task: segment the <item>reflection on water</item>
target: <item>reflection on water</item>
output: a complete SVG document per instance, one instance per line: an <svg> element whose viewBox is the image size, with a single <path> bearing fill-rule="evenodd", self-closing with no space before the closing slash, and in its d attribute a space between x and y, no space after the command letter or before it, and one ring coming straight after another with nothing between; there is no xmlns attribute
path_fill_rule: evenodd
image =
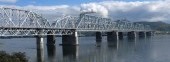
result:
<svg viewBox="0 0 170 62"><path fill-rule="evenodd" d="M119 40L115 40L114 42L107 42L108 46L109 47L113 47L118 48L119 44Z"/></svg>
<svg viewBox="0 0 170 62"><path fill-rule="evenodd" d="M44 50L42 49L37 49L37 62L44 62Z"/></svg>
<svg viewBox="0 0 170 62"><path fill-rule="evenodd" d="M13 41L8 40L6 41L4 40L0 41L1 42L3 47L0 47L0 50L13 51L18 50L16 51L26 52L27 56L30 57L30 62L36 61L37 59L37 62L169 62L170 60L170 53L169 55L170 50L169 47L170 47L169 43L170 45L169 39L170 41L170 35L161 35L163 36L158 36L142 38L131 39L127 39L127 37L123 38L125 39L109 42L108 43L106 37L103 38L102 42L96 42L95 37L80 37L79 40L80 45L78 46L59 46L60 42L61 44L61 39L57 39L56 44L57 45L45 46L43 48L43 44L46 44L44 43L39 45L39 48L38 46L36 47L40 49L28 49L30 48L34 48L36 42L33 41L35 40L23 39L26 41L22 42L17 39L13 39ZM32 59L36 57L38 58L34 59ZM34 55L35 52L35 57ZM45 40L44 42L46 42Z"/></svg>
<svg viewBox="0 0 170 62"><path fill-rule="evenodd" d="M96 42L96 46L99 47L101 47L102 43L103 42Z"/></svg>
<svg viewBox="0 0 170 62"><path fill-rule="evenodd" d="M51 62L56 62L56 59L55 61L56 57L56 49L55 45L49 45L48 44L47 49L48 61Z"/></svg>
<svg viewBox="0 0 170 62"><path fill-rule="evenodd" d="M62 49L63 53L63 58L64 60L62 61L67 62L77 62L78 56L79 55L78 50L78 46L62 46L63 51Z"/></svg>

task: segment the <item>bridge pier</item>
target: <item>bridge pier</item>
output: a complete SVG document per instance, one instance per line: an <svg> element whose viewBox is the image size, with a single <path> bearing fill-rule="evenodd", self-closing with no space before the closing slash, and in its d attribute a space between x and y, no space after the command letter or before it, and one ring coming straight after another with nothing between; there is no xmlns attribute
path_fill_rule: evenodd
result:
<svg viewBox="0 0 170 62"><path fill-rule="evenodd" d="M118 32L112 31L114 32L107 32L107 41L110 42L114 42L118 40Z"/></svg>
<svg viewBox="0 0 170 62"><path fill-rule="evenodd" d="M40 36L38 36L36 37L37 49L41 49L45 46L43 45L44 43L44 38Z"/></svg>
<svg viewBox="0 0 170 62"><path fill-rule="evenodd" d="M119 40L118 37L118 32L114 31L112 32L107 32L107 36L108 46L113 47L117 46L118 40Z"/></svg>
<svg viewBox="0 0 170 62"><path fill-rule="evenodd" d="M136 32L132 31L127 33L128 39L135 39L136 37Z"/></svg>
<svg viewBox="0 0 170 62"><path fill-rule="evenodd" d="M62 35L62 45L78 45L78 35L77 31L74 31L72 35Z"/></svg>
<svg viewBox="0 0 170 62"><path fill-rule="evenodd" d="M152 36L152 32L146 32L146 36Z"/></svg>
<svg viewBox="0 0 170 62"><path fill-rule="evenodd" d="M118 36L121 41L123 38L123 32L118 32Z"/></svg>
<svg viewBox="0 0 170 62"><path fill-rule="evenodd" d="M102 42L102 33L100 32L96 32L96 42Z"/></svg>
<svg viewBox="0 0 170 62"><path fill-rule="evenodd" d="M144 32L139 32L138 36L139 34L139 38L145 38L146 37L146 33Z"/></svg>
<svg viewBox="0 0 170 62"><path fill-rule="evenodd" d="M55 43L55 35L47 35L47 45L54 45ZM48 32L47 34L52 34L52 32Z"/></svg>
<svg viewBox="0 0 170 62"><path fill-rule="evenodd" d="M42 36L38 35L36 38L37 50L37 62L44 62L44 40Z"/></svg>

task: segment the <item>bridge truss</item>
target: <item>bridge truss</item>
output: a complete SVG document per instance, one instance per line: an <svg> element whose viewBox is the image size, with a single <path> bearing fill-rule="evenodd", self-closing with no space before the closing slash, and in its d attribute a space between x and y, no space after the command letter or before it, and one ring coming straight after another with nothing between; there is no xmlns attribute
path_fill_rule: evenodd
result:
<svg viewBox="0 0 170 62"><path fill-rule="evenodd" d="M84 32L92 31L97 32L97 31L101 32L118 31L149 31L152 29L147 25L146 25L134 23L127 21L122 20L116 21L114 21L108 18L105 18L93 16L89 14L82 13L78 16L63 16L57 19L55 22L51 23L44 17L41 16L34 12L25 10L15 9L2 7L1 9L0 7L0 36L24 36L41 35L69 35L73 33L75 31L86 31Z"/></svg>

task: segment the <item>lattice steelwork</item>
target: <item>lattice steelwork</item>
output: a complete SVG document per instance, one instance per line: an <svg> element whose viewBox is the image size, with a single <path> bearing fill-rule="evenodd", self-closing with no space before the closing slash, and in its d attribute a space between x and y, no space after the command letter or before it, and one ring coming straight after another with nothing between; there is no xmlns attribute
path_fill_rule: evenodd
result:
<svg viewBox="0 0 170 62"><path fill-rule="evenodd" d="M85 13L79 15L81 16L78 17L69 16L65 16L61 18L57 19L57 20L54 24L53 22L53 26L56 28L69 29L76 29L78 31L99 31L103 32L114 31L122 31L120 32L125 31L123 32L132 31L151 31L151 28L147 25L140 24L136 23L132 23L132 22L126 20L122 20L114 21L108 18L104 18L100 17L92 16L89 14L83 14Z"/></svg>
<svg viewBox="0 0 170 62"><path fill-rule="evenodd" d="M79 23L75 25L78 25L76 27L78 31L112 31L114 30L112 29L117 30L115 26L117 24L111 20L112 19L98 17L87 15L83 15L83 16L79 21L78 19Z"/></svg>
<svg viewBox="0 0 170 62"><path fill-rule="evenodd" d="M2 7L1 9L0 7L0 36L23 36L38 35L60 35L71 34L73 30L63 29L57 29L51 26L51 25L48 21L48 20L43 17L39 15L34 12L30 11L17 9L7 8Z"/></svg>
<svg viewBox="0 0 170 62"><path fill-rule="evenodd" d="M102 32L115 31L151 31L150 27L142 24L133 23L125 20L122 20L114 21L108 18L105 18L93 16L89 14L91 12L82 13L78 16L72 17L74 16L65 16L58 18L55 22L51 23L49 23L49 22L46 18L39 15L34 12L25 10L16 9L8 8L2 8L4 7L0 8L0 36L24 36L41 35L69 35L73 33L75 31L98 31Z"/></svg>

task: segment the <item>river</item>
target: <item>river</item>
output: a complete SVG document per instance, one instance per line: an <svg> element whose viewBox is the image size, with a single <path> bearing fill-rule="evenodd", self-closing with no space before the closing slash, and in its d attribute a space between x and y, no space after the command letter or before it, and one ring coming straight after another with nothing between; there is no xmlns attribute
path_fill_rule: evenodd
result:
<svg viewBox="0 0 170 62"><path fill-rule="evenodd" d="M7 51L8 53L17 52L25 52L26 55L29 60L29 62L170 62L170 35L156 35L149 38L137 39L133 40L129 40L125 37L123 40L119 40L117 44L113 46L111 46L107 41L107 39L104 35L102 42L103 43L96 43L95 38L96 37L79 37L79 45L77 46L60 46L59 44L63 43L62 42L61 37L57 37L55 46L46 47L46 39L44 39L44 47L43 51L37 51L36 46L36 39L34 38L20 38L4 39L0 39L0 50Z"/></svg>

